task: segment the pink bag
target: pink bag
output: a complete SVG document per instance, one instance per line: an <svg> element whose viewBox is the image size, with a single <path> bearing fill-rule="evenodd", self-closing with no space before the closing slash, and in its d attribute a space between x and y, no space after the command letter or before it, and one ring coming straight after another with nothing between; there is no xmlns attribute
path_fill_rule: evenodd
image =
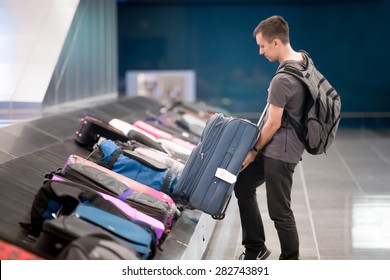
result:
<svg viewBox="0 0 390 280"><path fill-rule="evenodd" d="M143 121L139 120L135 122L134 121L133 125L147 132L152 135L158 139L162 139L171 140L171 141L180 145L186 148L191 151L195 148L196 145L182 139L176 137L171 134L166 132L151 125Z"/></svg>
<svg viewBox="0 0 390 280"><path fill-rule="evenodd" d="M148 198L141 195L144 194L150 196L159 201L166 204L169 208L167 209L169 218L162 220L166 227L170 227L174 218L180 216L180 212L177 208L175 203L170 196L162 192L156 190L150 187L117 173L97 164L78 155L72 154L68 158L64 166L64 170L69 170L71 165L74 169L77 165L78 168L83 167L83 168L88 167L92 168L93 170L97 170L96 177L98 180L99 174L107 174L111 178L116 180L112 182L112 189L117 192L118 198L126 202L126 198L131 195L140 197L140 200L145 201L146 204L143 206L147 206ZM115 187L117 185L124 185L126 186L126 190L120 189L116 190ZM149 215L146 208L143 212Z"/></svg>
<svg viewBox="0 0 390 280"><path fill-rule="evenodd" d="M158 239L161 239L165 230L163 223L154 218L147 215L139 211L122 201L112 196L102 193L98 193L105 199L110 201L114 204L127 215L134 220L136 220L144 222L148 224L153 228L156 233Z"/></svg>
<svg viewBox="0 0 390 280"><path fill-rule="evenodd" d="M141 120L137 120L137 121L133 123L134 126L139 128L148 133L152 135L158 139L161 138L171 140L173 137L173 135L169 133L155 127Z"/></svg>
<svg viewBox="0 0 390 280"><path fill-rule="evenodd" d="M128 135L130 131L136 131L141 133L152 140L156 141L157 139L155 136L148 132L137 127L136 126L122 120L115 118L111 120L110 119L109 124L112 126L121 131L124 135Z"/></svg>

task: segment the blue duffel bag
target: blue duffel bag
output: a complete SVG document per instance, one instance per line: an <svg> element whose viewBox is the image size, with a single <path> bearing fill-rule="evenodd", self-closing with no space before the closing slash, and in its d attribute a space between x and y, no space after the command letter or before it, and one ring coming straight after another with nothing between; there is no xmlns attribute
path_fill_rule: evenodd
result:
<svg viewBox="0 0 390 280"><path fill-rule="evenodd" d="M169 195L175 189L179 176L179 175L175 170L149 158L140 155L130 150L125 150L113 141L108 139L105 139L97 144L96 150L102 155L96 159L96 155L91 160L115 172L125 176L150 187L159 191L161 191Z"/></svg>

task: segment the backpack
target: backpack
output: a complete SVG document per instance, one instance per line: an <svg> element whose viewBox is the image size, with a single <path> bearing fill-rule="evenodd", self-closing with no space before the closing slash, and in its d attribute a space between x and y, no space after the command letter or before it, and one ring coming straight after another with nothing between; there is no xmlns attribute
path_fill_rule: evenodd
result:
<svg viewBox="0 0 390 280"><path fill-rule="evenodd" d="M313 155L325 153L327 149L332 143L336 135L341 117L340 113L341 109L341 100L339 95L324 76L317 70L309 54L304 51L299 51L302 52L306 62L305 70L298 69L288 63L279 69L275 74L286 73L294 76L309 89L310 95L307 99L304 105L302 124L296 121L286 113L285 115L287 120L295 130L298 137L303 144L307 152Z"/></svg>
<svg viewBox="0 0 390 280"><path fill-rule="evenodd" d="M57 260L137 260L141 259L137 256L137 253L131 245L124 242L122 243L109 234L98 233L94 233L79 237L67 244L63 250L56 257Z"/></svg>

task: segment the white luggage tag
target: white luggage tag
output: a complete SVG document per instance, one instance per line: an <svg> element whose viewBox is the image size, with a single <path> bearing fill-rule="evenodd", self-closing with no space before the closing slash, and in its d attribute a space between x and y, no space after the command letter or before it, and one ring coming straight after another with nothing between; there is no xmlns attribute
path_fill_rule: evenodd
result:
<svg viewBox="0 0 390 280"><path fill-rule="evenodd" d="M222 168L217 168L215 175L218 178L231 184L235 183L237 179L237 176L233 174L227 170Z"/></svg>

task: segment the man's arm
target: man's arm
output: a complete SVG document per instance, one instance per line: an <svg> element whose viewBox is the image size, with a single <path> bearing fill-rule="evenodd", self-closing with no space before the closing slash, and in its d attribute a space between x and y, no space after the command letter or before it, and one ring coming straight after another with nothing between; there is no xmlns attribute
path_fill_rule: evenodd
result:
<svg viewBox="0 0 390 280"><path fill-rule="evenodd" d="M268 111L268 118L263 127L260 133L260 136L255 146L257 150L261 150L272 138L273 136L281 126L282 122L282 118L284 109L271 104L270 105ZM245 169L254 159L257 153L252 149L247 155L244 161L242 166L241 171Z"/></svg>

